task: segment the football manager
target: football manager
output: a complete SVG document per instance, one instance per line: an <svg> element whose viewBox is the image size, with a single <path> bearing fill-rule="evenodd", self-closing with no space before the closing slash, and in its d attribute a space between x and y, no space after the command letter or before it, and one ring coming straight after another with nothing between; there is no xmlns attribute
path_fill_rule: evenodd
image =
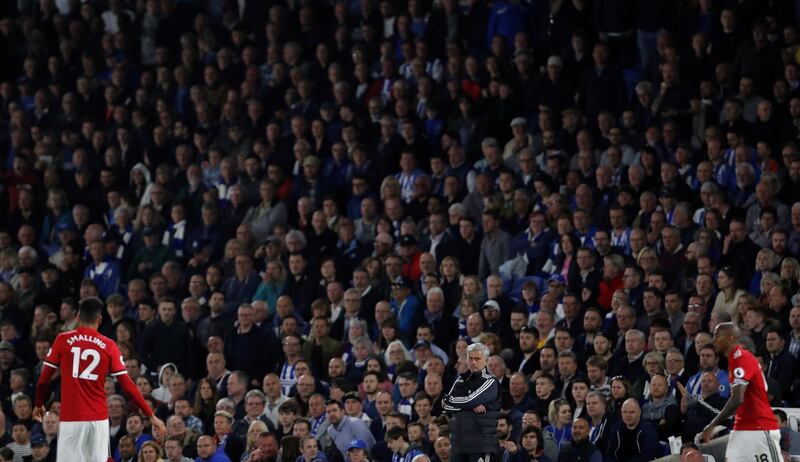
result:
<svg viewBox="0 0 800 462"><path fill-rule="evenodd" d="M451 447L453 452L450 458L450 462L491 462L497 451L497 442L496 429L500 406L500 395L499 384L486 368L486 363L489 356L489 348L481 343L474 343L467 348L467 356L468 370L457 378L450 391L443 399L442 408L453 416L451 424Z"/></svg>

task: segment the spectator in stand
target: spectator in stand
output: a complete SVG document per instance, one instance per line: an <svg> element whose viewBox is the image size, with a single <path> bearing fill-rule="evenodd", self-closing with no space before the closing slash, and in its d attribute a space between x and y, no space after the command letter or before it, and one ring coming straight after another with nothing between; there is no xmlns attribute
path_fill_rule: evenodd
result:
<svg viewBox="0 0 800 462"><path fill-rule="evenodd" d="M655 460L662 452L658 440L658 434L654 425L647 420L642 418L641 409L636 399L629 398L622 404L622 419L612 429L609 439L609 444L606 454L607 459L614 461L621 460L642 461Z"/></svg>

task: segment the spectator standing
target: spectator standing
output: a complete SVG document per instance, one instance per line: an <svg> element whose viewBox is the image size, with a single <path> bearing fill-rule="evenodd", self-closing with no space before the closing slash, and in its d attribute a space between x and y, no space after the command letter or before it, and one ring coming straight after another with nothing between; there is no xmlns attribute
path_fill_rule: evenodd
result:
<svg viewBox="0 0 800 462"><path fill-rule="evenodd" d="M450 457L452 461L474 462L483 457L489 457L497 452L497 442L496 431L500 402L499 386L496 380L485 367L489 356L489 349L481 343L471 344L467 349L468 370L459 376L442 402L443 411L454 413L451 425L451 441L458 452Z"/></svg>
<svg viewBox="0 0 800 462"><path fill-rule="evenodd" d="M225 337L224 352L228 368L234 370L242 370L250 377L254 385L259 384L264 375L275 368L275 351L274 340L271 335L256 327L254 319L254 311L250 303L239 306L237 315L238 325Z"/></svg>

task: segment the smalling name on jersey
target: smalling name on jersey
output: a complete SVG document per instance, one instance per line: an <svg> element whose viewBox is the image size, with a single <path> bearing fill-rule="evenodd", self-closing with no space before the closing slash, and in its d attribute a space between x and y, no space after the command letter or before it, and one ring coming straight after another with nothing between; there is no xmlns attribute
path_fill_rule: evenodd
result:
<svg viewBox="0 0 800 462"><path fill-rule="evenodd" d="M102 349L106 349L106 343L100 339L96 337L89 335L80 334L71 335L67 340L68 345L72 345L76 342L81 341L85 341L97 345Z"/></svg>

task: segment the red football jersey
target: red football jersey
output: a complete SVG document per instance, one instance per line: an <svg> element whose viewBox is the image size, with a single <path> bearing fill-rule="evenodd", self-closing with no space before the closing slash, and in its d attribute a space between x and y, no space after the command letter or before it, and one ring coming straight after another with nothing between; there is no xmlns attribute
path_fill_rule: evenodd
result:
<svg viewBox="0 0 800 462"><path fill-rule="evenodd" d="M108 419L108 415L105 388L105 381L108 374L115 376L127 373L122 357L115 342L92 329L80 327L78 329L58 335L44 361L44 365L60 370L61 376L61 410L60 421L96 421Z"/></svg>
<svg viewBox="0 0 800 462"><path fill-rule="evenodd" d="M736 346L729 356L729 378L732 390L737 383L746 385L743 402L736 411L733 430L778 430L779 426L770 406L767 391L767 385L765 377L757 360L754 355L740 346Z"/></svg>

